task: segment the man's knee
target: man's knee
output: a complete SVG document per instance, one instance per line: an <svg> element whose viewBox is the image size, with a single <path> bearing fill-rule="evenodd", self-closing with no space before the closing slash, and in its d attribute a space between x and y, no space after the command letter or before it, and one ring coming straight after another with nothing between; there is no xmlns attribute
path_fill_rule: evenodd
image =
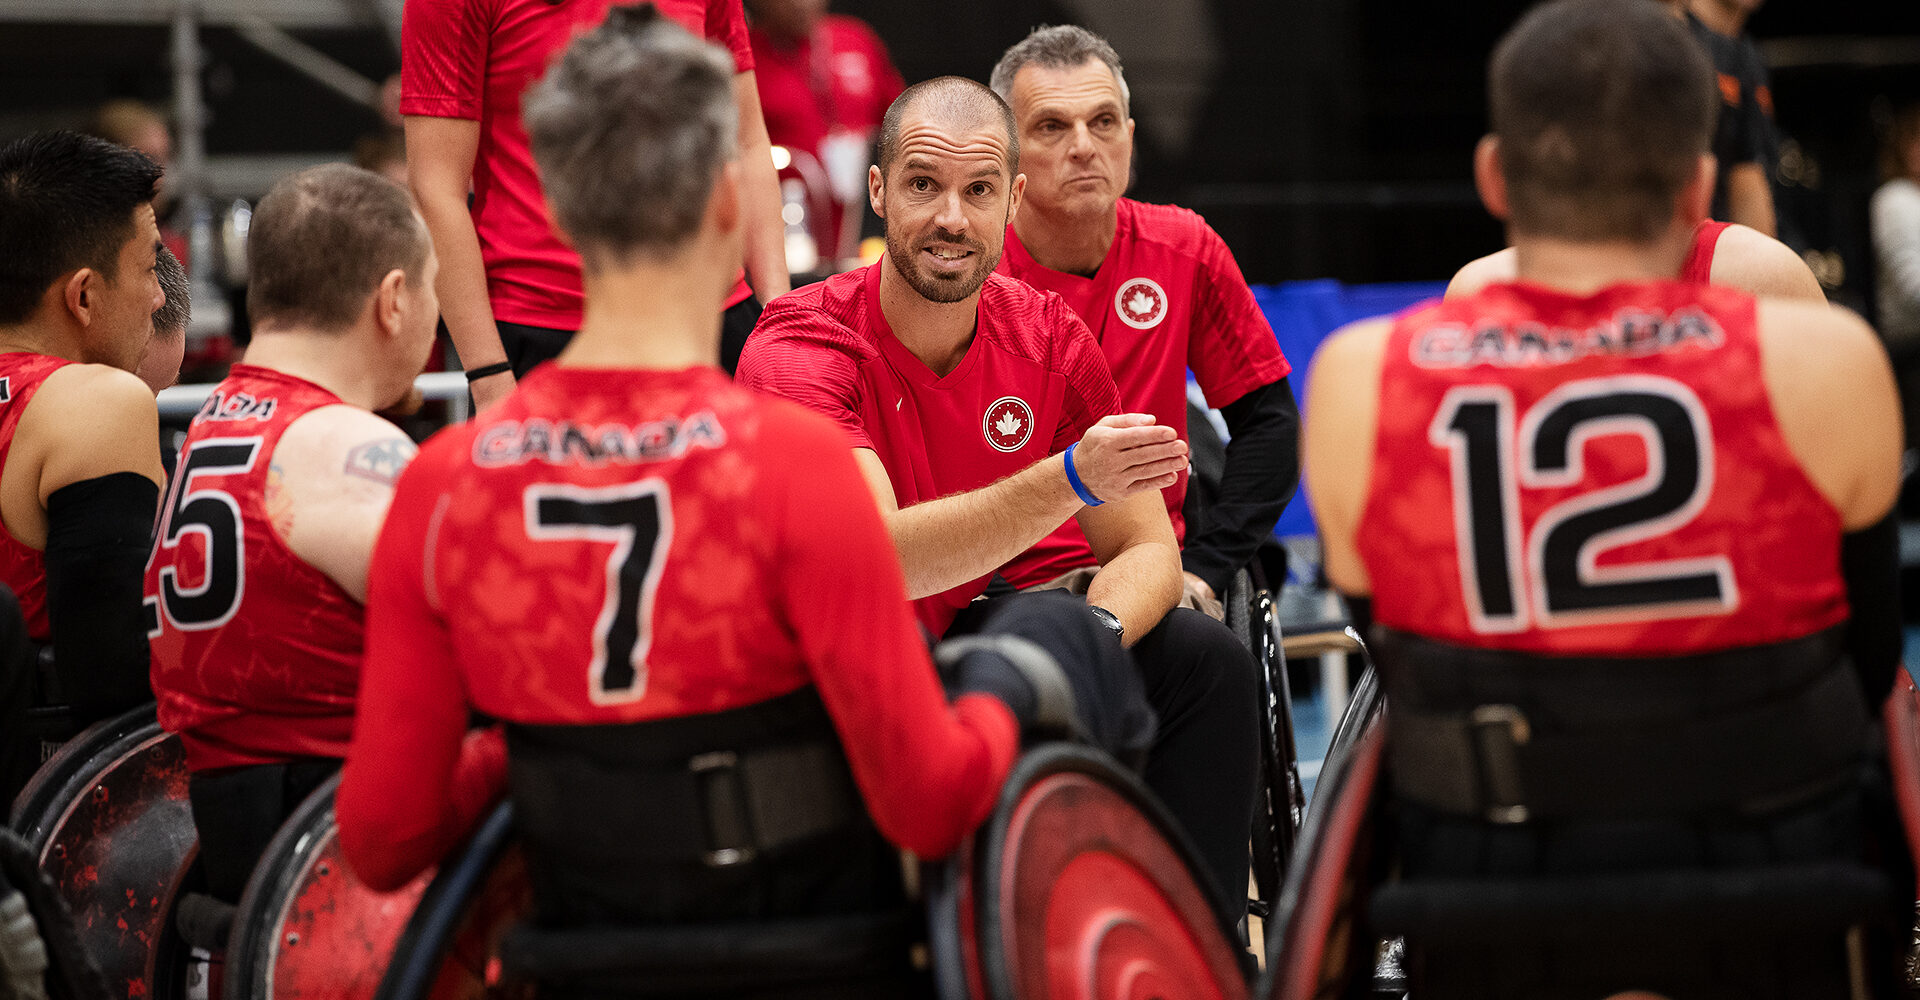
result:
<svg viewBox="0 0 1920 1000"><path fill-rule="evenodd" d="M1152 696L1159 692L1182 692L1219 698L1230 703L1254 704L1258 691L1253 660L1243 644L1224 625L1199 611L1175 607L1132 650Z"/></svg>

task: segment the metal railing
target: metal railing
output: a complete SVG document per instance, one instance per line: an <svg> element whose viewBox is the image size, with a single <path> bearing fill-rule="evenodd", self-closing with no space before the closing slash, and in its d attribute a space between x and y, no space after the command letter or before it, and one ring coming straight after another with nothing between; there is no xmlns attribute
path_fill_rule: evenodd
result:
<svg viewBox="0 0 1920 1000"><path fill-rule="evenodd" d="M441 400L449 403L449 423L456 423L466 420L469 415L469 397L464 372L428 372L415 378L415 385L427 401ZM188 384L172 386L161 391L156 399L162 419L187 420L198 412L216 386L212 384Z"/></svg>

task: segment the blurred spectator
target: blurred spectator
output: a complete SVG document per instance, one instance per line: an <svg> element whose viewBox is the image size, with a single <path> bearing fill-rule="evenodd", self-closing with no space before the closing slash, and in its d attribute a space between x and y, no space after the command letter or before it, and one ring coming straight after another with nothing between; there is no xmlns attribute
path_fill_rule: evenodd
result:
<svg viewBox="0 0 1920 1000"><path fill-rule="evenodd" d="M397 130L384 130L361 136L354 145L352 162L357 166L379 174L406 188L408 179L404 134Z"/></svg>
<svg viewBox="0 0 1920 1000"><path fill-rule="evenodd" d="M794 169L812 190L823 178L830 188L832 208L827 224L814 229L822 241L821 253L834 261L855 256L859 225L867 203L866 187L872 135L893 99L903 90L904 83L877 34L858 18L827 13L828 0L747 0L751 22L749 36L758 72L759 93L771 143L787 148L795 157ZM819 170L799 158L802 153L812 157Z"/></svg>
<svg viewBox="0 0 1920 1000"><path fill-rule="evenodd" d="M1743 224L1770 236L1779 235L1771 181L1779 155L1768 72L1754 42L1744 32L1746 21L1764 0L1683 0L1685 20L1711 57L1722 101L1711 148L1719 163L1719 176L1709 214L1713 219Z"/></svg>
<svg viewBox="0 0 1920 1000"><path fill-rule="evenodd" d="M151 106L133 99L114 99L106 102L96 109L88 129L91 134L145 154L166 171L171 165L172 137L163 115ZM169 215L173 203L164 176L154 202L163 241L183 265L187 260L187 240L184 232L172 224Z"/></svg>
<svg viewBox="0 0 1920 1000"><path fill-rule="evenodd" d="M1912 100L1897 110L1882 148L1882 184L1870 201L1871 236L1876 259L1877 327L1886 343L1899 379L1907 426L1913 429L1920 414L1920 100Z"/></svg>

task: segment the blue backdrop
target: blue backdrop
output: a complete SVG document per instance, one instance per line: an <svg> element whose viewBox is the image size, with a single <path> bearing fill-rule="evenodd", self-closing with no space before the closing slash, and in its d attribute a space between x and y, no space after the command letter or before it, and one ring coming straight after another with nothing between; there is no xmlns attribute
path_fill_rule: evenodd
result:
<svg viewBox="0 0 1920 1000"><path fill-rule="evenodd" d="M1445 281L1358 285L1348 285L1329 279L1254 286L1252 290L1293 369L1288 381L1298 401L1305 400L1308 368L1314 352L1327 336L1345 324L1364 318L1392 313L1418 302L1442 295ZM1312 535L1315 529L1304 489L1298 492L1276 526L1276 535Z"/></svg>

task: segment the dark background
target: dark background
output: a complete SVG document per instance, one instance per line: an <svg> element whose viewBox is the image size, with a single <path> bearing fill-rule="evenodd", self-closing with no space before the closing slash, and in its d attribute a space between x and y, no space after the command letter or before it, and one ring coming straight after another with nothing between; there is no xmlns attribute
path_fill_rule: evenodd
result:
<svg viewBox="0 0 1920 1000"><path fill-rule="evenodd" d="M1190 140L1177 151L1144 123L1139 133L1135 196L1197 208L1223 234L1253 282L1329 277L1355 282L1438 279L1503 242L1498 228L1477 205L1467 172L1471 147L1484 128L1483 64L1494 41L1527 4L1515 2L1445 4L1360 0L1204 0L1212 21L1213 70L1191 120ZM1864 202L1875 184L1876 115L1884 119L1889 101L1920 96L1920 6L1775 0L1757 13L1749 27L1773 63L1778 122L1801 156L1778 201L1805 248L1833 255L1840 300L1862 306L1868 277ZM100 99L129 95L165 105L171 88L166 27L8 23L0 0L0 135L79 120ZM292 72L223 28L205 29L210 154L339 153L378 124L375 115ZM1074 8L1062 2L837 0L835 10L863 17L880 32L908 81L951 72L983 78L1002 50L1036 24L1075 20ZM371 29L296 31L302 39L376 80L397 68L397 56L383 31ZM1129 32L1110 31L1134 79L1136 118L1155 107L1154 71L1180 72L1130 54L1129 38L1150 40L1156 4L1116 2L1101 12L1145 11L1140 19L1117 18Z"/></svg>

